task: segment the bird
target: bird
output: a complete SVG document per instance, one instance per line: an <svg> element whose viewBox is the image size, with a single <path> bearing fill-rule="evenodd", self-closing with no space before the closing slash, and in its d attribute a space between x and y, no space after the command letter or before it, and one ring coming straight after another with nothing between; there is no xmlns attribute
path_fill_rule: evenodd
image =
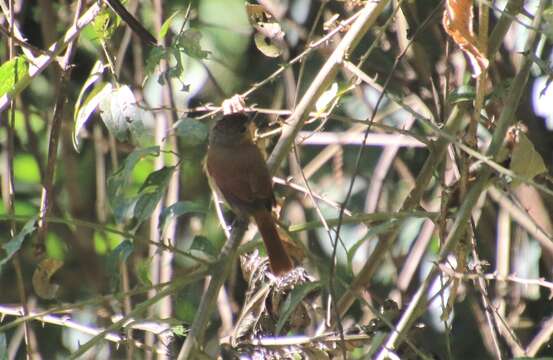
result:
<svg viewBox="0 0 553 360"><path fill-rule="evenodd" d="M255 221L262 237L268 254L270 269L274 275L281 276L291 271L294 267L278 233L272 213L272 209L275 204L271 175L261 151L253 141L249 126L252 118L244 112L237 112L223 115L221 119L217 121L210 132L206 160L206 170L213 183L236 214L244 219L252 217Z"/></svg>

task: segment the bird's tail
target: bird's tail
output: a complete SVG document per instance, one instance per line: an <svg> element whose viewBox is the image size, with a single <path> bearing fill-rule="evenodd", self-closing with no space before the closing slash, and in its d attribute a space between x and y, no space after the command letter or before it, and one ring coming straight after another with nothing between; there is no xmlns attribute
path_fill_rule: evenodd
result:
<svg viewBox="0 0 553 360"><path fill-rule="evenodd" d="M265 209L259 209L254 212L253 216L263 239L269 259L271 271L276 275L282 275L293 269L293 264L285 249L282 241L277 231L274 219L273 218L271 212Z"/></svg>

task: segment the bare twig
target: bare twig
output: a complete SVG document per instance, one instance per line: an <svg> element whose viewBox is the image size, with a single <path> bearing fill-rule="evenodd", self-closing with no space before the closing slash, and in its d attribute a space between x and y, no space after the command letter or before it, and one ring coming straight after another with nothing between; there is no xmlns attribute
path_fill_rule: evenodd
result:
<svg viewBox="0 0 553 360"><path fill-rule="evenodd" d="M35 320L44 323L56 325L72 329L88 335L95 336L105 330L103 329L84 325L77 322L73 321L69 315L60 316L50 315L40 315L40 312L32 311L27 314L29 316L33 316ZM115 332L107 332L104 338L105 340L117 343L124 343L130 341L132 341L137 348L144 348L144 344L137 340L129 339ZM12 306L0 305L0 314L19 317L24 315L23 307L19 306ZM146 327L142 325L136 325L131 322L127 324L130 327L139 327L143 330L153 332L157 334L159 332L158 328L152 327ZM167 354L167 352L159 348L154 351L163 354Z"/></svg>
<svg viewBox="0 0 553 360"><path fill-rule="evenodd" d="M92 22L101 9L99 4L97 2L92 4L90 8L80 17L76 24L68 29L63 38L51 45L48 50L51 55L43 55L36 57L36 61L30 65L28 76L20 81L17 85L15 90L0 97L0 112L5 110L9 105L11 100L30 84L31 80L35 78L43 72L56 58L66 47L80 32L85 26Z"/></svg>
<svg viewBox="0 0 553 360"><path fill-rule="evenodd" d="M513 85L505 103L506 104L498 120L496 129L486 155L492 159L498 153L502 145L507 129L512 123L516 109L527 81L532 63L531 56L525 56L521 68L513 81ZM482 168L478 175L475 183L470 187L458 212L451 230L447 237L440 253L440 259L444 259L458 242L465 232L472 210L482 192L486 186L491 173L491 168ZM412 325L418 316L420 309L430 285L439 274L438 267L434 267L424 280L397 324L396 329L388 338L384 347L388 349L395 349L402 340L403 336ZM530 31L525 47L529 52L533 52L536 42L537 36L535 31ZM532 26L538 27L540 23L545 1L541 0L538 9ZM384 359L382 352L377 359Z"/></svg>

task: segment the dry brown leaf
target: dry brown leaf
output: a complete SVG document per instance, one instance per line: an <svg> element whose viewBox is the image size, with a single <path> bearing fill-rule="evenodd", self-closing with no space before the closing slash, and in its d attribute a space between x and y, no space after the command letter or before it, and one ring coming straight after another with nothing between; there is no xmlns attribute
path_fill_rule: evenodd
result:
<svg viewBox="0 0 553 360"><path fill-rule="evenodd" d="M473 69L473 73L475 77L479 76L482 71L488 67L489 61L483 53L479 50L477 38L474 34L472 26L473 15L472 10L472 0L447 0L443 18L443 24L444 28L447 33L463 51L469 58Z"/></svg>
<svg viewBox="0 0 553 360"><path fill-rule="evenodd" d="M39 264L33 273L32 282L35 293L40 297L44 299L54 299L59 288L59 285L51 283L50 280L57 270L63 265L63 261L57 259L51 258L44 258Z"/></svg>

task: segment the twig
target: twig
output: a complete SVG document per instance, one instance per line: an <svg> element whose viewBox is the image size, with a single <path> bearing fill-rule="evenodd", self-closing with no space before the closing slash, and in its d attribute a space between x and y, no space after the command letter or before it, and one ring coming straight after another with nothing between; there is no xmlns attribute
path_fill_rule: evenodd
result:
<svg viewBox="0 0 553 360"><path fill-rule="evenodd" d="M371 2L367 2L365 6L359 13L358 17L344 37L313 80L291 115L286 121L282 135L275 147L268 161L268 166L273 174L280 164L288 154L293 142L304 123L308 113L313 107L316 101L334 78L336 73L343 62L347 54L354 50L363 36L374 23L389 1L390 0L382 0L377 3Z"/></svg>
<svg viewBox="0 0 553 360"><path fill-rule="evenodd" d="M498 120L496 129L486 155L491 158L498 153L502 145L507 129L512 123L516 109L527 81L532 63L530 56L525 56L521 68L515 77L504 107ZM482 168L477 177L476 181L468 191L455 219L454 223L447 237L440 253L440 259L444 259L456 245L464 233L473 208L485 187L492 172L490 168ZM396 329L387 339L384 348L395 349L402 340L403 335L407 332L417 318L428 289L434 280L440 273L438 267L433 267L417 291L397 324ZM536 43L537 35L535 31L530 31L525 48L532 52ZM538 10L534 19L533 27L539 27L545 2L541 0L539 4ZM382 352L377 359L384 359Z"/></svg>
<svg viewBox="0 0 553 360"><path fill-rule="evenodd" d="M214 267L209 285L203 295L195 318L189 333L178 355L178 360L182 360L189 359L198 348L203 346L204 341L205 329L208 320L215 306L217 300L217 296L221 287L225 281L237 257L238 248L241 240L247 228L248 222L238 218L235 222L234 228L231 234L231 238L226 242L219 256L219 261Z"/></svg>
<svg viewBox="0 0 553 360"><path fill-rule="evenodd" d="M3 205L8 215L12 217L15 213L15 192L14 169L13 164L15 153L14 143L15 129L15 100L11 99L7 105L10 105L10 110L7 115L4 125L6 129L5 146L3 165L4 166L2 180ZM29 312L27 305L27 296L24 283L19 251L14 256L12 260L15 272L17 292L25 314ZM23 325L26 351L30 360L35 358L34 347L31 338L32 327L26 323ZM7 16L10 30L14 29L15 18L13 6L13 0L9 0L9 7ZM9 224L9 237L14 238L17 233L17 223L12 219ZM15 54L15 48L13 38L9 38L8 44L9 58L14 60ZM15 74L19 73L16 69ZM16 77L15 81L19 81Z"/></svg>
<svg viewBox="0 0 553 360"><path fill-rule="evenodd" d="M461 273L454 271L451 267L444 263L439 263L437 266L443 273L450 277L462 280L474 280L479 277L486 280L490 280L504 282L512 282L530 286L531 285L537 285L549 289L550 293L550 299L553 298L553 282L547 281L543 278L536 279L522 278L514 274L503 276L497 273L482 274L472 273Z"/></svg>
<svg viewBox="0 0 553 360"><path fill-rule="evenodd" d="M279 184L290 188L297 191L307 194L309 194L309 190L301 185L294 183L278 177L273 177L273 181L275 184ZM311 191L311 193L315 199L325 202L326 204L338 209L341 205L336 202L328 199L322 195L316 193ZM346 215L351 216L352 214L350 210L346 209Z"/></svg>
<svg viewBox="0 0 553 360"><path fill-rule="evenodd" d="M51 207L51 201L54 197L52 192L55 167L57 163L58 147L64 110L64 106L67 100L67 86L71 76L71 62L75 53L78 36L75 36L68 44L66 52L61 62L61 72L58 84L58 91L55 108L50 131L46 171L42 180L43 187L41 195L40 215L38 223L38 234L35 246L35 250L38 254L42 254L45 250L44 243L48 227L48 223L44 220L49 214ZM73 26L75 26L82 10L83 4L82 0L79 0L76 8Z"/></svg>
<svg viewBox="0 0 553 360"><path fill-rule="evenodd" d="M69 359L76 359L85 353L99 342L103 340L106 335L123 327L130 319L135 318L146 312L149 307L155 304L163 298L172 294L192 282L196 281L204 276L204 271L198 271L185 278L181 278L174 280L171 284L151 298L135 306L133 310L128 314L96 335L90 340L81 346L76 352L72 353Z"/></svg>
<svg viewBox="0 0 553 360"><path fill-rule="evenodd" d="M544 251L546 251L551 255L553 255L553 243L552 238L553 234L548 234L523 210L511 201L498 189L492 186L488 191L491 198L503 208L508 211L509 215L523 228L534 238L539 242Z"/></svg>
<svg viewBox="0 0 553 360"><path fill-rule="evenodd" d="M48 50L51 55L43 55L36 57L36 62L30 67L28 76L18 82L13 92L3 95L0 99L0 112L4 111L9 105L11 100L30 84L30 82L44 71L56 58L65 48L80 32L84 27L94 20L96 16L101 10L100 6L96 1L79 19L76 25L70 27L65 34L63 38L51 45Z"/></svg>
<svg viewBox="0 0 553 360"><path fill-rule="evenodd" d="M542 325L541 329L532 340L526 349L526 352L529 357L534 357L543 345L548 342L553 334L553 317L548 318Z"/></svg>
<svg viewBox="0 0 553 360"><path fill-rule="evenodd" d="M26 315L35 317L33 319L42 323L46 323L60 326L76 330L85 334L95 336L105 330L101 328L95 328L81 324L70 319L70 316L40 315L40 312L31 311ZM114 332L107 332L104 339L118 344L123 342L132 341L137 348L144 348L144 344L137 340L131 339L127 339L121 335ZM24 315L22 306L12 306L0 305L0 314L19 317ZM139 326L143 330L157 333L157 329L150 327ZM155 352L162 354L168 354L162 349L158 348ZM130 323L129 327L136 327L134 324Z"/></svg>

